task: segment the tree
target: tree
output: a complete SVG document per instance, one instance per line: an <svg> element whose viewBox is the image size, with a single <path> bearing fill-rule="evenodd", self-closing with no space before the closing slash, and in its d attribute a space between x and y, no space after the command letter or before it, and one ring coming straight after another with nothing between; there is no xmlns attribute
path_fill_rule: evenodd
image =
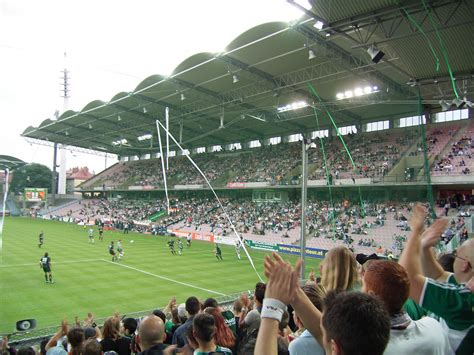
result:
<svg viewBox="0 0 474 355"><path fill-rule="evenodd" d="M51 192L51 183L52 171L46 166L39 164L32 163L24 166L14 171L11 184L11 190L16 194L23 192L25 187L46 188Z"/></svg>

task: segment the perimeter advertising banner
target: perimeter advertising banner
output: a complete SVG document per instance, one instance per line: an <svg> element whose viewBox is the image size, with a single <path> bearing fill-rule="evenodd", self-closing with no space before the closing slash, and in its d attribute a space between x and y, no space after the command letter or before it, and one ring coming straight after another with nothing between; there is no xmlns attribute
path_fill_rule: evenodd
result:
<svg viewBox="0 0 474 355"><path fill-rule="evenodd" d="M263 242L256 241L250 240L245 240L246 245L253 249L266 250L270 251L274 251L278 252L279 251L279 247L276 245L271 244Z"/></svg>
<svg viewBox="0 0 474 355"><path fill-rule="evenodd" d="M281 253L297 255L301 254L300 253L300 247L295 245L292 245L278 244L278 251ZM327 250L315 248L306 248L306 253L305 253L307 257L320 258L324 258L326 253L327 253Z"/></svg>
<svg viewBox="0 0 474 355"><path fill-rule="evenodd" d="M24 193L24 200L27 202L35 202L46 201L47 193L47 188L25 188Z"/></svg>

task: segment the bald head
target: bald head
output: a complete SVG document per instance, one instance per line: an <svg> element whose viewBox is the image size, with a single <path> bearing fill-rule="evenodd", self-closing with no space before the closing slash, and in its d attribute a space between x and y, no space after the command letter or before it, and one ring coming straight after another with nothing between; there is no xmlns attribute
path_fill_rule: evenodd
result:
<svg viewBox="0 0 474 355"><path fill-rule="evenodd" d="M471 279L474 275L473 269L474 263L474 239L469 239L462 244L457 250L456 255L453 266L453 270L457 281L461 283L465 283Z"/></svg>
<svg viewBox="0 0 474 355"><path fill-rule="evenodd" d="M143 351L157 344L162 343L165 339L165 327L163 321L158 317L154 315L150 315L143 319L140 324L139 329L139 341L141 346L141 350Z"/></svg>

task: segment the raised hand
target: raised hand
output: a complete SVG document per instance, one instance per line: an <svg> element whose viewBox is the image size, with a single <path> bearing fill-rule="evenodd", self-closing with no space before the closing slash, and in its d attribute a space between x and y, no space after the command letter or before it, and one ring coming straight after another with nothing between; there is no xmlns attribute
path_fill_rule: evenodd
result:
<svg viewBox="0 0 474 355"><path fill-rule="evenodd" d="M269 279L265 293L265 297L277 299L286 304L291 303L294 298L299 287L299 279L302 261L298 260L294 268L292 267L290 263L286 262L277 254L273 252L273 259L268 256L265 257L265 274Z"/></svg>
<svg viewBox="0 0 474 355"><path fill-rule="evenodd" d="M442 234L446 228L448 224L448 220L446 219L438 219L423 233L422 238L421 244L423 248L430 248L436 245L439 241Z"/></svg>
<svg viewBox="0 0 474 355"><path fill-rule="evenodd" d="M418 203L414 207L413 211L409 224L413 232L422 232L424 228L424 223L427 213L426 208L422 205Z"/></svg>

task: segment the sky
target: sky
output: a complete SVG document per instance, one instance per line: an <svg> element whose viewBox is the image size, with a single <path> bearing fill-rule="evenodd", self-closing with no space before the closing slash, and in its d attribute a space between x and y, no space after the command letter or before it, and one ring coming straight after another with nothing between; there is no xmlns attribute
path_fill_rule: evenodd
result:
<svg viewBox="0 0 474 355"><path fill-rule="evenodd" d="M64 104L60 94L61 71L66 66L70 72L71 96L68 102L68 109L79 111L88 103L94 100L108 101L118 92L131 91L146 77L156 74L169 75L174 68L186 58L198 52L221 52L237 36L256 25L273 21L291 21L301 17L301 12L283 0L183 0L179 1L137 0L133 1L125 0L0 0L0 155L10 155L28 162L40 163L52 167L53 151L51 147L30 144L20 135L29 126L38 126L45 118L52 118L55 111L64 112ZM84 165L97 174L106 167L104 157L67 150L67 169ZM107 167L117 161L108 157Z"/></svg>

